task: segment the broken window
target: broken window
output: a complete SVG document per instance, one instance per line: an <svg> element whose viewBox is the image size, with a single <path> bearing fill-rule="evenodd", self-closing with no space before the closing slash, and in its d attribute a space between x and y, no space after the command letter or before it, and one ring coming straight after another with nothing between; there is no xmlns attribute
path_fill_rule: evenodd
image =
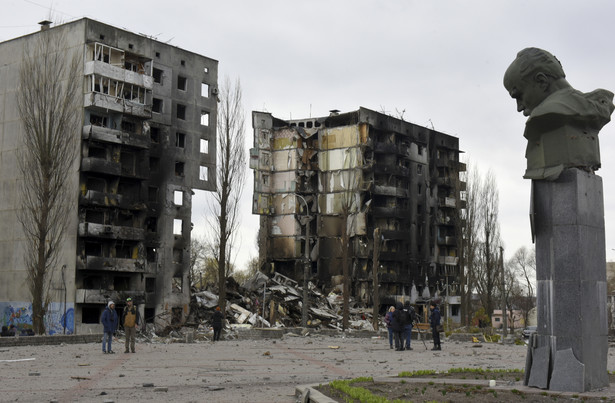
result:
<svg viewBox="0 0 615 403"><path fill-rule="evenodd" d="M149 161L150 171L154 173L158 172L159 170L159 158L155 157L150 157Z"/></svg>
<svg viewBox="0 0 615 403"><path fill-rule="evenodd" d="M155 263L156 261L157 256L157 252L156 248L151 247L147 247L146 249L147 261L151 263Z"/></svg>
<svg viewBox="0 0 615 403"><path fill-rule="evenodd" d="M85 255L88 256L102 256L102 244L98 243L90 242L85 242Z"/></svg>
<svg viewBox="0 0 615 403"><path fill-rule="evenodd" d="M90 143L88 147L88 155L89 157L94 158L106 159L107 155L106 148L101 145L96 144L94 143Z"/></svg>
<svg viewBox="0 0 615 403"><path fill-rule="evenodd" d="M183 261L183 250L178 248L174 248L173 251L173 262L176 263L182 263Z"/></svg>
<svg viewBox="0 0 615 403"><path fill-rule="evenodd" d="M182 76L178 76L177 89L184 91L186 91L187 87L187 78Z"/></svg>
<svg viewBox="0 0 615 403"><path fill-rule="evenodd" d="M186 118L186 106L181 104L178 104L177 106L177 110L176 117L179 119L185 120Z"/></svg>
<svg viewBox="0 0 615 403"><path fill-rule="evenodd" d="M179 162L179 161L175 163L175 176L179 176L183 177L184 175L184 171L185 163L183 162Z"/></svg>
<svg viewBox="0 0 615 403"><path fill-rule="evenodd" d="M81 306L81 322L84 324L95 324L99 323L100 315L101 315L100 308L87 306Z"/></svg>
<svg viewBox="0 0 615 403"><path fill-rule="evenodd" d="M155 317L155 308L146 308L148 307L144 308L144 319L145 323L154 323Z"/></svg>
<svg viewBox="0 0 615 403"><path fill-rule="evenodd" d="M207 154L209 149L209 140L205 139L200 139L200 153L202 153Z"/></svg>
<svg viewBox="0 0 615 403"><path fill-rule="evenodd" d="M104 179L95 177L88 177L86 180L86 186L87 190L91 190L95 191L104 192L106 191L106 183Z"/></svg>
<svg viewBox="0 0 615 403"><path fill-rule="evenodd" d="M206 98L209 97L209 85L205 83L201 83L201 96Z"/></svg>
<svg viewBox="0 0 615 403"><path fill-rule="evenodd" d="M151 202L157 202L158 196L158 187L151 186L149 187L148 188L148 201Z"/></svg>
<svg viewBox="0 0 615 403"><path fill-rule="evenodd" d="M163 106L163 102L161 99L157 98L153 98L152 111L156 113L162 113Z"/></svg>
<svg viewBox="0 0 615 403"><path fill-rule="evenodd" d="M116 258L127 259L131 259L133 256L133 249L134 249L132 245L128 245L123 242L121 243L116 245L115 248L115 256Z"/></svg>
<svg viewBox="0 0 615 403"><path fill-rule="evenodd" d="M178 132L177 131L176 136L175 146L179 148L184 148L185 146L185 139L186 135L184 133Z"/></svg>
<svg viewBox="0 0 615 403"><path fill-rule="evenodd" d="M85 219L86 222L102 224L105 224L105 217L104 212L100 211L90 210L86 210Z"/></svg>
<svg viewBox="0 0 615 403"><path fill-rule="evenodd" d="M208 167L204 166L200 166L199 169L199 180L206 181L208 180Z"/></svg>
<svg viewBox="0 0 615 403"><path fill-rule="evenodd" d="M263 185L265 186L269 186L269 175L262 175Z"/></svg>
<svg viewBox="0 0 615 403"><path fill-rule="evenodd" d="M153 144L154 143L159 143L160 139L160 129L157 127L153 127L153 125L150 129L150 138Z"/></svg>
<svg viewBox="0 0 615 403"><path fill-rule="evenodd" d="M157 231L157 219L154 217L147 217L145 221L145 227L147 232L156 233Z"/></svg>
<svg viewBox="0 0 615 403"><path fill-rule="evenodd" d="M182 206L183 204L183 192L181 191L175 190L174 193L174 204L177 206Z"/></svg>
<svg viewBox="0 0 615 403"><path fill-rule="evenodd" d="M122 174L133 175L135 174L135 169L136 159L134 153L126 152L121 152L120 157L121 170Z"/></svg>
<svg viewBox="0 0 615 403"><path fill-rule="evenodd" d="M209 126L209 113L205 111L201 111L201 115L200 124L204 126Z"/></svg>
<svg viewBox="0 0 615 403"><path fill-rule="evenodd" d="M135 123L130 121L124 120L122 120L121 125L121 127L122 131L132 133L136 133L136 129L137 127Z"/></svg>
<svg viewBox="0 0 615 403"><path fill-rule="evenodd" d="M125 227L133 227L134 223L134 215L129 211L119 211L117 214L117 219L116 221L117 225Z"/></svg>
<svg viewBox="0 0 615 403"><path fill-rule="evenodd" d="M208 74L209 72L209 71L208 67L204 67L204 73Z"/></svg>
<svg viewBox="0 0 615 403"><path fill-rule="evenodd" d="M185 66L185 60L181 60L180 62L181 66Z"/></svg>
<svg viewBox="0 0 615 403"><path fill-rule="evenodd" d="M129 277L119 276L115 276L113 280L114 290L117 291L125 291L130 290L130 281Z"/></svg>
<svg viewBox="0 0 615 403"><path fill-rule="evenodd" d="M156 290L156 278L152 277L147 277L145 280L145 292L150 293L155 292Z"/></svg>
<svg viewBox="0 0 615 403"><path fill-rule="evenodd" d="M182 235L182 220L180 219L174 219L173 222L173 234L176 235Z"/></svg>
<svg viewBox="0 0 615 403"><path fill-rule="evenodd" d="M162 85L163 83L163 71L159 69L155 68L153 68L153 73L152 73L154 81L154 82Z"/></svg>
<svg viewBox="0 0 615 403"><path fill-rule="evenodd" d="M139 183L131 180L121 179L118 184L117 193L125 197L130 200L137 200L139 197Z"/></svg>
<svg viewBox="0 0 615 403"><path fill-rule="evenodd" d="M181 275L177 276L177 275L172 278L172 292L175 293L182 293L183 285L183 279ZM180 309L180 316L181 314L181 308L173 308L174 313L173 311L175 317L175 311L176 309Z"/></svg>
<svg viewBox="0 0 615 403"><path fill-rule="evenodd" d="M102 127L106 127L107 125L107 117L105 117L93 114L90 114L90 124L93 125Z"/></svg>
<svg viewBox="0 0 615 403"><path fill-rule="evenodd" d="M422 175L423 170L423 166L420 164L418 164L417 167L417 173L418 175Z"/></svg>

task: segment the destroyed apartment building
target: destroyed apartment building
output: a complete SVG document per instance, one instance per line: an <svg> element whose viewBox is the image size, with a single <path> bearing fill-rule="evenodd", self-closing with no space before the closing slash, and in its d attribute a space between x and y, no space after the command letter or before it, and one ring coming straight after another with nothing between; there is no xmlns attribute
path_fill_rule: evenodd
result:
<svg viewBox="0 0 615 403"><path fill-rule="evenodd" d="M267 274L280 273L302 284L305 277L325 293L343 288L343 262L347 261L351 296L356 304L373 305L374 282L378 284L380 306L407 300L415 303L437 297L445 304L445 316L456 322L460 321L461 235L464 183L459 177L466 167L459 159L460 151L458 138L361 107L358 111L346 113L332 112L328 117L285 121L263 112L253 112L254 145L250 153L250 166L254 171L253 213L260 215L259 248L261 270ZM375 229L381 234L374 244ZM378 268L375 281L373 267Z"/></svg>
<svg viewBox="0 0 615 403"><path fill-rule="evenodd" d="M14 324L19 328L31 326L31 296L28 290L24 253L25 240L17 215L21 206L19 187L21 179L16 159L22 146L20 139L24 134L15 96L20 89L20 71L27 48L32 49L44 35L63 35L66 64L76 52L79 59L81 101L78 146L80 151L71 182L74 197L71 203L68 229L51 283L52 297L46 319L47 332L52 333L71 333L100 332L99 318L108 301L114 299L120 312L128 296L140 307L143 318L160 329L183 322L189 313L190 293L188 280L191 227L191 202L194 189L211 191L215 189L217 90L218 61L214 60L153 39L85 18L51 28L48 21L41 22L41 31L0 43L0 223L0 310L3 314L3 325Z"/></svg>

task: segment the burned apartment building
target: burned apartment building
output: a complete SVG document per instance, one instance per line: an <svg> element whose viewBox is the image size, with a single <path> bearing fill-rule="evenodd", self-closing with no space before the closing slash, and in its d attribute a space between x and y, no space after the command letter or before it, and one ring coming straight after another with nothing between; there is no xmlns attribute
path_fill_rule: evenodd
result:
<svg viewBox="0 0 615 403"><path fill-rule="evenodd" d="M74 52L79 54L82 98L80 103L79 156L71 183L73 195L69 227L51 285L52 299L46 320L49 333L100 332L99 318L108 301L114 300L120 313L127 297L132 297L141 310L142 316L159 330L183 323L188 314L190 293L188 280L192 198L194 189L211 191L215 189L217 90L217 61L150 38L85 18L53 27L44 21L42 31L0 43L0 225L0 310L4 326L18 317L17 327L27 327L31 320L31 297L26 284L27 277L23 254L25 241L17 216L20 205L18 185L21 179L16 160L24 133L15 99L19 86L20 69L26 47L31 46L43 35L63 35L67 62Z"/></svg>
<svg viewBox="0 0 615 403"><path fill-rule="evenodd" d="M465 183L460 180L460 172L465 171L465 165L459 161L460 150L458 138L360 107L357 111L346 113L333 112L327 117L284 121L264 112L253 112L254 146L250 154L250 165L254 172L253 213L260 215L259 249L261 266L264 271L277 272L301 282L307 264L310 280L326 292L342 284L344 253L347 248L352 298L361 303L371 306L373 293L374 229L380 230L380 252L377 258L379 299L382 305L404 299L427 300L437 294L446 302L448 317L459 321L460 245L461 211L464 207L463 194Z"/></svg>

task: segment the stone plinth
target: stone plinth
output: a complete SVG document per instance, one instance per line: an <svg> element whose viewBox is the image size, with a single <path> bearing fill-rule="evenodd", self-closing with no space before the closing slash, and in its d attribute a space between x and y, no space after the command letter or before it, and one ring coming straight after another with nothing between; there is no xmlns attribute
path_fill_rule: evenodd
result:
<svg viewBox="0 0 615 403"><path fill-rule="evenodd" d="M608 352L606 298L606 264L602 178L578 169L566 169L556 181L533 181L532 193L533 225L536 245L538 329L528 345L525 385L560 391L583 392L608 386L607 361Z"/></svg>

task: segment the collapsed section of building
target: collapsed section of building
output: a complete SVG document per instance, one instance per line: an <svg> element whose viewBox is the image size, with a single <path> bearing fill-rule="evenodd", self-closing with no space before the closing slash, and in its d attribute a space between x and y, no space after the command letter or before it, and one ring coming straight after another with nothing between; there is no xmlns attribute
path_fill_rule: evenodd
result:
<svg viewBox="0 0 615 403"><path fill-rule="evenodd" d="M459 177L466 167L459 159L460 151L458 138L361 107L358 111L345 113L332 112L330 116L286 121L264 112L253 112L254 143L250 153L250 168L254 170L253 213L260 215L259 247L261 270L267 273L277 272L302 283L305 277L326 292L343 285L345 264L350 281L350 293L356 302L371 305L374 301L374 284L377 288L379 305L386 305L402 300L427 300L437 295L446 303L447 317L458 323L460 319L460 289L463 272L460 263L462 215L465 184Z"/></svg>
<svg viewBox="0 0 615 403"><path fill-rule="evenodd" d="M51 28L46 20L41 31L0 44L0 110L0 221L5 229L0 235L0 308L10 319L27 328L31 308L23 253L25 240L16 217L20 206L18 184L21 179L15 163L24 131L14 100L15 94L19 89L19 72L26 48L44 35L63 35L66 43L66 61L73 52L79 53L82 94L79 145L80 151L71 182L73 195L68 229L51 287L52 294L46 322L49 333L100 332L99 318L108 301L113 299L120 310L128 296L138 305L145 320L155 324L157 329L183 323L189 312L190 290L188 279L192 197L194 189L215 191L217 91L218 62L214 60L147 37L85 18Z"/></svg>

